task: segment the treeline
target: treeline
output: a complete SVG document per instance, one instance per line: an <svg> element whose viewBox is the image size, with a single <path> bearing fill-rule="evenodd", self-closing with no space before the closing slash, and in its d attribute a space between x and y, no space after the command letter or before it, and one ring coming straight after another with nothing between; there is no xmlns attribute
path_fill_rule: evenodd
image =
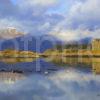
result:
<svg viewBox="0 0 100 100"><path fill-rule="evenodd" d="M62 44L58 44L53 48L57 48L55 49L62 51L64 49L66 49L77 50L82 49L91 49L91 47L92 49L91 44L66 44L60 45Z"/></svg>

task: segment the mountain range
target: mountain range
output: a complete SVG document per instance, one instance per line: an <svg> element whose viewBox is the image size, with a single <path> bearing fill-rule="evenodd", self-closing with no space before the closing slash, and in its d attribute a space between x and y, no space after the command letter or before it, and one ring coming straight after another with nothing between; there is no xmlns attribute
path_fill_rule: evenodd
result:
<svg viewBox="0 0 100 100"><path fill-rule="evenodd" d="M60 44L64 44L64 42L62 42L56 38L55 38L51 36L46 35L48 36L35 36L27 34L26 35L22 32L18 32L15 28L8 28L8 29L0 31L1 32L0 35L0 49L1 51L7 49L13 49L25 51L30 51L39 52L43 52L47 49L50 49L54 47L55 45ZM85 44L88 44L91 40L91 38L89 37L87 38L81 39L78 41L73 42L76 43L74 42L78 43L77 42ZM53 42L50 41L54 40L53 41ZM44 38L45 37L47 38Z"/></svg>
<svg viewBox="0 0 100 100"><path fill-rule="evenodd" d="M48 40L41 41L39 36L38 38L33 36L27 35L24 36L19 37L12 39L4 39L0 40L0 50L10 49L14 49L28 51L26 50L37 52L43 52L47 49L53 48L55 46ZM83 43L84 44L88 44L91 40L91 38L87 38L83 39L79 41L78 42L82 44ZM60 41L56 39L55 39L54 43L57 44L61 44L61 41Z"/></svg>
<svg viewBox="0 0 100 100"><path fill-rule="evenodd" d="M0 49L1 51L7 49L15 49L19 50L28 51L26 50L37 52L41 52L45 51L45 50L53 47L52 42L51 44L49 40L47 40L41 41L39 36L38 38L33 36L28 35L24 35L26 36L23 36L11 39L1 39L0 42ZM56 40L55 42L57 42Z"/></svg>

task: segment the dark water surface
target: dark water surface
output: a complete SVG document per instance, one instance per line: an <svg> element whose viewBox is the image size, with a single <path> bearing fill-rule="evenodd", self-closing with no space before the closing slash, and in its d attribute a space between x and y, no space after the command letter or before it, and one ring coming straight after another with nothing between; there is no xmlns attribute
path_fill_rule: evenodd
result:
<svg viewBox="0 0 100 100"><path fill-rule="evenodd" d="M63 58L61 59L55 58L51 60L47 58L45 59L37 59L36 61L29 63L28 62L13 64L8 64L1 62L0 63L0 100L100 100L100 74L99 76L100 68L100 62L99 58L97 59L89 60L91 59L85 59L85 58L81 60L74 58Z"/></svg>

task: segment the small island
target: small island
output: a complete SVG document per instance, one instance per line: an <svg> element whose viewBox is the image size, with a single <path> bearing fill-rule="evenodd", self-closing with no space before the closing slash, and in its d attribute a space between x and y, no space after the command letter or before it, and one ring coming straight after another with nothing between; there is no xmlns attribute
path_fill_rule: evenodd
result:
<svg viewBox="0 0 100 100"><path fill-rule="evenodd" d="M31 62L38 58L39 56L40 55L36 53L31 51L22 51L10 49L7 49L3 51L0 51L0 61L2 62L9 63L13 64L11 63L25 62Z"/></svg>

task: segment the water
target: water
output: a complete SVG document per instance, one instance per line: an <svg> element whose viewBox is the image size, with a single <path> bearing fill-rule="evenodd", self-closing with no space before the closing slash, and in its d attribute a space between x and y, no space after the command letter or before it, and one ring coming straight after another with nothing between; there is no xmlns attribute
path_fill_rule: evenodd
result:
<svg viewBox="0 0 100 100"><path fill-rule="evenodd" d="M26 62L14 64L6 64L1 62L0 65L0 71L1 69L0 76L0 100L100 100L100 83L99 66L100 64L98 59L93 59L92 61L89 59L77 60L76 58L63 58L63 60L59 59L54 59L50 60L46 58L47 59L38 59L35 61L30 63ZM40 70L38 69L37 71L36 64Z"/></svg>

